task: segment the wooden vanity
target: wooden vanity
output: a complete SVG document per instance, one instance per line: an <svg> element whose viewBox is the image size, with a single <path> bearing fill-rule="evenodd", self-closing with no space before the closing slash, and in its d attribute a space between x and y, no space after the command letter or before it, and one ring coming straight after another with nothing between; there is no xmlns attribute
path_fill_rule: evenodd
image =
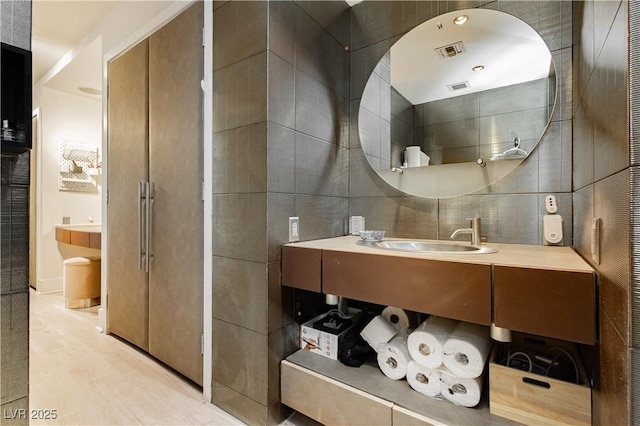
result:
<svg viewBox="0 0 640 426"><path fill-rule="evenodd" d="M500 327L531 334L591 345L596 344L596 275L593 269L569 247L561 247L503 244L485 244L500 251L488 254L429 254L422 252L402 252L357 245L359 237L347 236L284 245L282 253L282 285L315 292L339 295L348 298L485 325L495 324ZM282 402L324 423L356 422L382 424L512 424L507 420L490 414L485 400L477 409L458 409L421 396L406 385L399 386L380 374L375 365L354 369L316 355L298 351L282 362ZM318 392L343 396L329 398L324 408L319 398L314 398L313 405L305 406L310 395ZM353 417L344 418L346 412L353 412L354 405L367 408ZM351 401L343 407L343 401Z"/></svg>
<svg viewBox="0 0 640 426"><path fill-rule="evenodd" d="M73 245L101 250L101 230L100 225L91 224L89 225L60 225L55 227L55 237L56 241Z"/></svg>

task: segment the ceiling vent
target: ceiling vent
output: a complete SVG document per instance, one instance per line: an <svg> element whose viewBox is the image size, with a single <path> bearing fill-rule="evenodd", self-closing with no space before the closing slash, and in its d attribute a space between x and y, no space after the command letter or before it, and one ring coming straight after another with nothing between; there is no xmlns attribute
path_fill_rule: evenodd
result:
<svg viewBox="0 0 640 426"><path fill-rule="evenodd" d="M444 59L452 57L467 52L462 41L460 41L455 43L439 47L435 49L436 54L438 55L440 59Z"/></svg>
<svg viewBox="0 0 640 426"><path fill-rule="evenodd" d="M469 82L467 81L463 81L465 82L461 82L448 85L446 86L448 87L450 91L454 92L460 90L466 89L471 87Z"/></svg>

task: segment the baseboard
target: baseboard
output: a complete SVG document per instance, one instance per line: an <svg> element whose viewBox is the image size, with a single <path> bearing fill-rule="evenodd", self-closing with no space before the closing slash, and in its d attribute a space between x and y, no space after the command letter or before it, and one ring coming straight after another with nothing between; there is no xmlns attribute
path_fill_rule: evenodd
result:
<svg viewBox="0 0 640 426"><path fill-rule="evenodd" d="M39 280L37 285L36 290L39 294L43 294L54 293L63 291L63 281L62 277L53 278L49 279Z"/></svg>

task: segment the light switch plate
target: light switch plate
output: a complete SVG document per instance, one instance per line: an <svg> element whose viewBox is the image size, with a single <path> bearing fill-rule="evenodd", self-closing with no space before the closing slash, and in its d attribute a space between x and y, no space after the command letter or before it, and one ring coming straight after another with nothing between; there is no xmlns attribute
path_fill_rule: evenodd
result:
<svg viewBox="0 0 640 426"><path fill-rule="evenodd" d="M299 241L299 217L289 217L289 242L292 242Z"/></svg>
<svg viewBox="0 0 640 426"><path fill-rule="evenodd" d="M359 235L360 232L365 230L365 218L362 216L351 216L349 219L349 233L352 235Z"/></svg>

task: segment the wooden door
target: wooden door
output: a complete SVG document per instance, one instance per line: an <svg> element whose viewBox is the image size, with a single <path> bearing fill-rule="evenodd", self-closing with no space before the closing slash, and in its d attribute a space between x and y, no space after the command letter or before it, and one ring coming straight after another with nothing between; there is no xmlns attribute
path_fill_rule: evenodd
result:
<svg viewBox="0 0 640 426"><path fill-rule="evenodd" d="M149 352L156 357L197 383L202 384L201 336L203 328L203 206L202 193L203 171L203 93L201 89L203 74L203 51L202 40L204 16L203 6L200 1L152 35L149 39L149 77L150 181L153 187L152 232L152 259L150 271L149 306Z"/></svg>
<svg viewBox="0 0 640 426"><path fill-rule="evenodd" d="M139 267L140 252L138 226L139 211L138 182L148 181L148 42L145 40L108 64L108 201L107 214L108 304L107 302L109 331L148 351L148 303L149 293L147 272Z"/></svg>

